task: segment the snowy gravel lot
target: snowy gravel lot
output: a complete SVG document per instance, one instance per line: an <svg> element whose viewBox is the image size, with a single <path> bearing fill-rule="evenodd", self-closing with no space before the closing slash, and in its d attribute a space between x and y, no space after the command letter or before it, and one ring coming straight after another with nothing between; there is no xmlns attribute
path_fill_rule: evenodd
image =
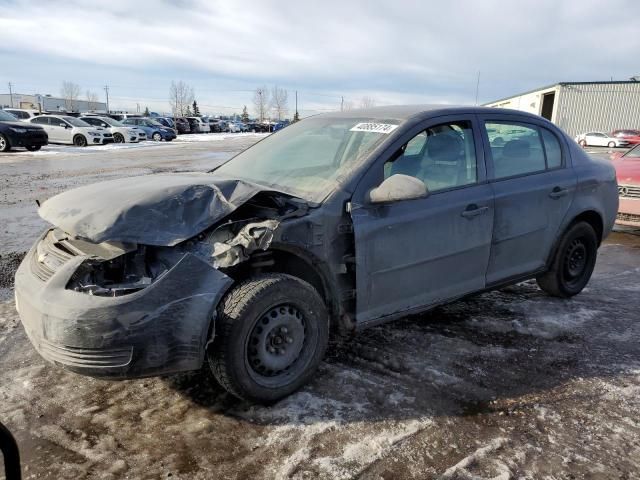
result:
<svg viewBox="0 0 640 480"><path fill-rule="evenodd" d="M45 226L35 212L35 199L43 200L63 190L103 179L170 171L206 170L263 137L259 135L186 135L171 143L86 148L52 147L34 154L21 152L0 155L0 420L15 433L22 451L25 478L137 478L206 479L337 478L392 479L398 478L499 479L640 478L640 236L619 231L602 246L594 278L582 294L569 301L546 297L532 281L460 301L428 313L367 330L355 338L334 341L316 379L306 388L270 408L247 405L224 393L206 372L132 381L110 382L75 375L45 363L34 351L23 332L13 305L12 275L22 254Z"/></svg>

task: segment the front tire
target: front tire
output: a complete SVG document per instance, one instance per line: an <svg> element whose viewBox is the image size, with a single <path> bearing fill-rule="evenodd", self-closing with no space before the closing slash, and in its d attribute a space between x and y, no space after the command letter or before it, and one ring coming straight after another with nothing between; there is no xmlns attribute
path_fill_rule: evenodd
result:
<svg viewBox="0 0 640 480"><path fill-rule="evenodd" d="M11 146L8 140L4 135L0 134L0 152L8 152L11 148Z"/></svg>
<svg viewBox="0 0 640 480"><path fill-rule="evenodd" d="M586 140L581 140L578 142L580 146L584 148L585 146L586 148L587 144Z"/></svg>
<svg viewBox="0 0 640 480"><path fill-rule="evenodd" d="M310 380L324 356L329 336L328 314L323 301L317 291L309 284L295 277L283 274L267 274L252 278L236 286L227 294L218 307L213 345L208 352L209 365L218 382L229 392L244 400L261 403L272 403L292 393Z"/></svg>
<svg viewBox="0 0 640 480"><path fill-rule="evenodd" d="M115 144L116 143L125 143L125 139L123 135L119 133L115 133L113 136Z"/></svg>
<svg viewBox="0 0 640 480"><path fill-rule="evenodd" d="M39 151L41 148L41 146L39 145L30 145L32 146L27 146L26 149L31 152Z"/></svg>
<svg viewBox="0 0 640 480"><path fill-rule="evenodd" d="M86 147L88 143L87 138L82 135L76 135L73 139L73 144L78 147Z"/></svg>
<svg viewBox="0 0 640 480"><path fill-rule="evenodd" d="M540 288L550 295L565 298L573 296L581 292L588 282L594 269L597 255L598 239L595 231L589 223L580 221L570 226L561 240L552 262L551 267L547 272L537 277L536 280Z"/></svg>
<svg viewBox="0 0 640 480"><path fill-rule="evenodd" d="M615 142L612 141L608 143L608 147L610 148L614 148L616 146Z"/></svg>

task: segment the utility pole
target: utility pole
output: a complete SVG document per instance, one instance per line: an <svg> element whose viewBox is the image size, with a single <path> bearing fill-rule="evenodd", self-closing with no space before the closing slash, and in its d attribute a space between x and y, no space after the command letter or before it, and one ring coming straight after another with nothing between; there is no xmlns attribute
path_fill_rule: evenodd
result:
<svg viewBox="0 0 640 480"><path fill-rule="evenodd" d="M344 108L344 96L341 96L341 109L340 111L342 112Z"/></svg>
<svg viewBox="0 0 640 480"><path fill-rule="evenodd" d="M478 103L479 90L480 76L480 71L478 71L477 79L476 92L475 104L477 107Z"/></svg>
<svg viewBox="0 0 640 480"><path fill-rule="evenodd" d="M262 97L263 93L262 89L258 89L258 93L260 98L260 122L262 123L264 120L264 113L263 102Z"/></svg>
<svg viewBox="0 0 640 480"><path fill-rule="evenodd" d="M14 106L13 102L12 89L12 84L10 81L8 84L10 96L10 103L12 109Z"/></svg>
<svg viewBox="0 0 640 480"><path fill-rule="evenodd" d="M104 89L106 93L106 108L107 112L105 113L109 114L109 86L105 84Z"/></svg>

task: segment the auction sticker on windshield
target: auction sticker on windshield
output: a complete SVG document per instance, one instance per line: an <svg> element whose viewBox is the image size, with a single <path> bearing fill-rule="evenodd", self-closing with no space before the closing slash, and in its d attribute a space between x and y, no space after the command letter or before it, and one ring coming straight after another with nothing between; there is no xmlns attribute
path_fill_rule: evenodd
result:
<svg viewBox="0 0 640 480"><path fill-rule="evenodd" d="M383 133L387 134L390 133L398 127L398 125L391 124L375 123L359 123L350 129L350 131L357 132L362 132Z"/></svg>

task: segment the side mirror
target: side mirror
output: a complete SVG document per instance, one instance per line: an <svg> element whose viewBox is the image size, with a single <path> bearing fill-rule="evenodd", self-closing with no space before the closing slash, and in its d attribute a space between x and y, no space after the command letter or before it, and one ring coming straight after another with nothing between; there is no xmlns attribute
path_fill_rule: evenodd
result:
<svg viewBox="0 0 640 480"><path fill-rule="evenodd" d="M383 181L380 185L369 192L370 203L382 203L428 197L428 191L424 182L414 177L402 174L394 174Z"/></svg>

